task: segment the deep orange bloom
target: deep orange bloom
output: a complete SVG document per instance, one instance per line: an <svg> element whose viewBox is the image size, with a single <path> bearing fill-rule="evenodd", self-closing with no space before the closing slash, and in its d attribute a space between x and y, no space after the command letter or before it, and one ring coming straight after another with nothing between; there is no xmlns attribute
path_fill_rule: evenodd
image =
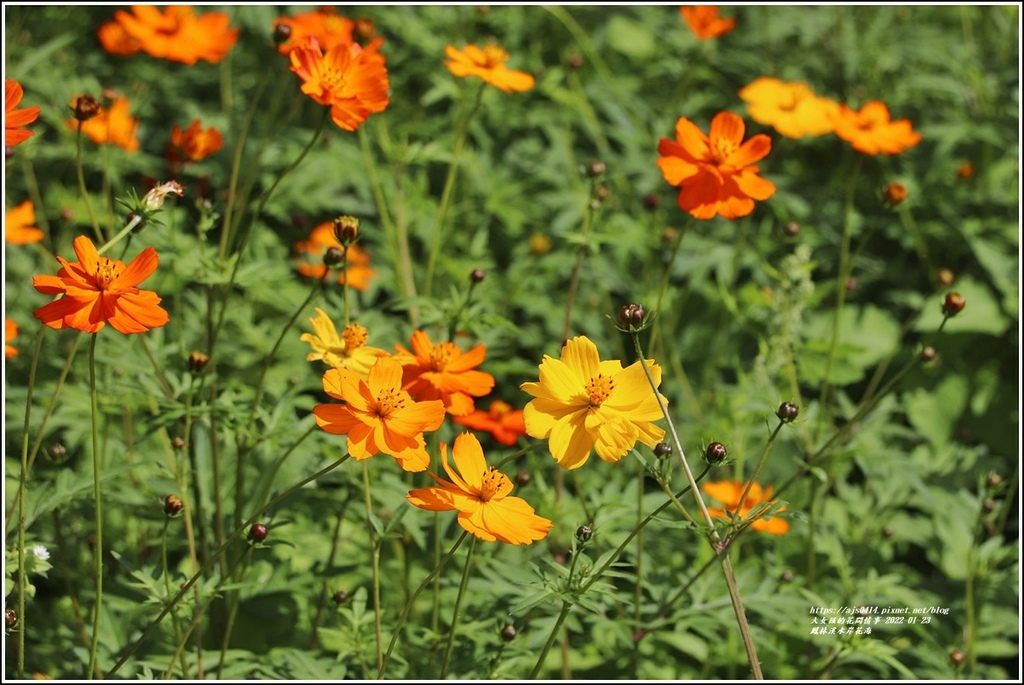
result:
<svg viewBox="0 0 1024 685"><path fill-rule="evenodd" d="M129 115L130 104L127 98L117 97L109 109L101 108L96 116L83 123L72 117L65 122L69 129L77 131L80 124L82 132L90 138L95 144L112 144L131 152L139 150L139 142L137 136L138 120Z"/></svg>
<svg viewBox="0 0 1024 685"><path fill-rule="evenodd" d="M739 91L739 96L748 103L747 111L751 118L760 123L772 126L783 136L796 139L808 136L817 136L832 132L832 117L838 109L838 103L828 99L816 96L807 84L800 82L785 82L771 77L760 77Z"/></svg>
<svg viewBox="0 0 1024 685"><path fill-rule="evenodd" d="M522 410L515 410L508 404L501 400L494 400L487 411L477 410L463 416L454 416L452 422L479 431L487 431L499 442L508 446L515 445L519 435L526 435L526 428Z"/></svg>
<svg viewBox="0 0 1024 685"><path fill-rule="evenodd" d="M44 234L41 230L34 226L35 222L34 206L32 202L28 200L6 212L4 224L4 242L15 244L26 244L38 242L44 239Z"/></svg>
<svg viewBox="0 0 1024 685"><path fill-rule="evenodd" d="M753 212L754 200L764 201L775 193L775 185L757 175L760 168L752 165L765 157L771 150L771 140L766 134L758 134L743 142L745 126L742 118L734 113L721 112L712 119L709 138L687 118L681 116L676 125L676 142L661 137L658 148L660 156L658 164L666 181L675 186L679 186L678 205L697 219L711 219L717 214L729 219L743 217Z"/></svg>
<svg viewBox="0 0 1024 685"><path fill-rule="evenodd" d="M167 324L169 314L158 305L161 300L153 291L140 290L137 286L155 271L159 262L158 255L152 247L147 247L126 266L122 261L99 256L93 242L87 236L78 236L72 244L80 262L70 263L58 256L61 267L56 276L33 276L33 285L39 292L62 297L36 310L33 315L47 326L57 329L68 327L95 334L108 322L116 330L124 334L141 333Z"/></svg>
<svg viewBox="0 0 1024 685"><path fill-rule="evenodd" d="M768 486L763 489L758 483L753 483L747 496L741 505L740 500L746 487L745 483L735 480L701 484L702 489L709 495L722 503L727 509L708 508L709 513L716 518L730 518L726 511L736 514L742 519L746 519L752 511L765 503L771 502L772 486ZM766 519L760 516L751 525L753 530L776 535L785 534L789 529L789 523L786 519L776 516ZM786 511L784 507L778 511Z"/></svg>
<svg viewBox="0 0 1024 685"><path fill-rule="evenodd" d="M178 125L174 125L171 135L171 148L176 160L178 151L183 155L185 160L192 161L198 161L222 149L223 145L223 139L221 133L213 127L203 130L199 119L195 119L187 129L183 131Z"/></svg>
<svg viewBox="0 0 1024 685"><path fill-rule="evenodd" d="M888 107L880 101L871 101L864 104L859 112L852 109L845 105L840 105L838 112L832 117L833 129L837 136L850 143L855 150L868 154L884 153L889 155L898 154L920 142L920 134L912 130L911 122L906 119L891 121Z"/></svg>
<svg viewBox="0 0 1024 685"><path fill-rule="evenodd" d="M343 248L336 238L331 222L325 222L315 227L311 232L308 240L296 243L295 248L302 260L297 268L300 274L309 277L320 279L324 278L327 268L323 262L323 257L328 249L332 247ZM367 290L370 280L377 274L370 266L370 254L358 244L352 244L345 251L347 266L345 270L338 269L338 284L346 284L357 291Z"/></svg>
<svg viewBox="0 0 1024 685"><path fill-rule="evenodd" d="M291 62L290 69L302 79L301 91L320 104L331 106L330 115L335 124L344 130L355 131L371 114L383 111L389 104L389 79L383 56L374 49L363 49L357 44L337 44L324 53L314 40L305 46L296 46L289 54Z"/></svg>
<svg viewBox="0 0 1024 685"><path fill-rule="evenodd" d="M5 147L12 147L22 143L35 133L31 130L19 128L33 122L39 117L40 107L35 106L17 109L23 97L23 89L19 82L9 79L5 79Z"/></svg>
<svg viewBox="0 0 1024 685"><path fill-rule="evenodd" d="M465 530L484 541L500 541L510 544L529 544L544 538L553 525L550 520L537 516L533 508L522 498L509 496L514 487L512 481L494 467L488 467L480 443L472 434L465 433L456 437L452 451L456 469L449 467L446 443L441 444L442 465L452 482L446 481L433 474L428 474L439 486L410 491L406 498L415 506L430 511L458 511L458 523Z"/></svg>
<svg viewBox="0 0 1024 685"><path fill-rule="evenodd" d="M473 397L485 396L492 390L495 381L493 375L474 369L485 360L486 350L484 344L478 344L466 354L453 342L432 343L426 332L416 330L411 339L412 352L395 343L395 359L403 365L403 388L418 400L442 400L448 413L454 416L462 416L474 411Z"/></svg>
<svg viewBox="0 0 1024 685"><path fill-rule="evenodd" d="M98 36L105 49L115 54L127 55L134 53L133 46L137 43L139 49L154 57L191 65L200 60L216 63L222 60L236 43L239 30L229 28L229 15L215 11L197 15L192 7L187 5L168 6L163 12L155 6L143 5L132 5L132 14L119 9L115 14L115 21L101 26ZM119 25L122 30L112 27L111 23Z"/></svg>
<svg viewBox="0 0 1024 685"><path fill-rule="evenodd" d="M17 336L18 330L17 323L13 320L5 317L5 358L10 358L18 354L18 350L12 345L8 344Z"/></svg>
<svg viewBox="0 0 1024 685"><path fill-rule="evenodd" d="M295 48L308 46L310 39L314 39L321 49L327 51L338 45L350 46L355 43L353 32L355 24L351 19L336 13L335 8L328 6L290 17L280 17L274 20L272 24L275 30L284 25L289 29L288 39L278 45L278 51L282 54L289 55Z"/></svg>
<svg viewBox="0 0 1024 685"><path fill-rule="evenodd" d="M508 69L505 64L509 57L508 53L496 45L485 45L482 49L470 43L462 52L450 45L445 47L445 52L450 61L444 63L452 74L459 77L475 76L507 93L515 91L525 91L534 87L534 77L527 73Z"/></svg>
<svg viewBox="0 0 1024 685"><path fill-rule="evenodd" d="M719 37L732 31L735 27L735 19L722 19L716 6L680 6L680 14L696 37L701 40L706 40Z"/></svg>
<svg viewBox="0 0 1024 685"><path fill-rule="evenodd" d="M441 401L414 401L402 387L402 366L391 357L380 357L370 369L367 380L362 380L357 373L344 369L330 369L323 375L323 386L328 395L340 400L343 404L321 404L314 407L313 412L317 424L328 433L347 435L349 455L358 460L365 459L382 452L395 458L405 471L424 471L429 464L429 456L426 451L422 432L436 430L444 420L445 412Z"/></svg>

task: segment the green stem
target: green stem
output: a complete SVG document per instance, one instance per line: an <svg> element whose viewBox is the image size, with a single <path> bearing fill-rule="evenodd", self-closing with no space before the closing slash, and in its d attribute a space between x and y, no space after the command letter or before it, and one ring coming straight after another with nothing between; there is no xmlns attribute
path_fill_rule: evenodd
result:
<svg viewBox="0 0 1024 685"><path fill-rule="evenodd" d="M376 663L378 671L382 671L384 662L383 657L382 620L380 598L380 574L379 563L380 549L372 522L372 502L370 482L368 468L368 464L363 462L363 475L364 497L367 519L367 529L369 536L371 552L373 598L374 612L374 625L376 649Z"/></svg>
<svg viewBox="0 0 1024 685"><path fill-rule="evenodd" d="M571 318L583 263L589 246L589 241L593 225L595 207L588 202L587 208L584 214L584 220L582 230L582 240L579 246L571 275L566 298L566 307L563 322L562 338L563 342L568 339L571 326ZM561 473L561 469L557 473Z"/></svg>
<svg viewBox="0 0 1024 685"><path fill-rule="evenodd" d="M468 133L469 124L479 109L486 84L481 82L471 109L467 116L460 122L444 188L441 196L431 250L429 255L423 293L428 297L431 293L432 285L436 262L441 248L445 226L445 220L448 210L457 175L459 158Z"/></svg>
<svg viewBox="0 0 1024 685"><path fill-rule="evenodd" d="M469 579L473 560L473 555L477 541L476 536L471 541L468 551L461 581L453 612L453 618L449 633L449 637L445 651L438 678L441 680L445 679L447 672L458 626L461 618L461 609Z"/></svg>
<svg viewBox="0 0 1024 685"><path fill-rule="evenodd" d="M391 640L385 653L383 662L378 671L378 679L382 679L394 648L417 598L422 592L441 571L447 563L454 555L469 533L465 530L446 555L440 559L438 563L412 594L406 604L394 627Z"/></svg>
<svg viewBox="0 0 1024 685"><path fill-rule="evenodd" d="M92 679L97 663L97 658L103 587L103 532L99 435L99 418L95 355L98 335L94 334L91 338L89 352L89 367L92 426L92 449L94 497L95 503L95 548L94 581L96 588L95 606L92 627L92 637L89 656L88 677Z"/></svg>
<svg viewBox="0 0 1024 685"><path fill-rule="evenodd" d="M85 181L82 159L82 122L79 121L76 137L76 169L79 188L91 220L92 226L98 242L102 242L104 237L90 199Z"/></svg>
<svg viewBox="0 0 1024 685"><path fill-rule="evenodd" d="M675 261L680 247L684 237L695 220L691 217L678 232L670 257L665 267L659 288L655 311L660 313L663 296L667 288Z"/></svg>
<svg viewBox="0 0 1024 685"><path fill-rule="evenodd" d="M745 488L741 496L738 501L736 512L738 514L747 498L758 475L767 458L771 448L784 423L780 420L768 439L752 474L748 480Z"/></svg>
<svg viewBox="0 0 1024 685"><path fill-rule="evenodd" d="M641 626L643 613L643 533L641 528L636 535L636 578L633 597L634 605L633 617L634 625ZM640 462L640 470L637 482L637 513L638 523L643 520L644 478L646 471L644 464ZM634 641L632 645L630 664L630 678L638 679L638 669L640 653L638 641Z"/></svg>
<svg viewBox="0 0 1024 685"><path fill-rule="evenodd" d="M232 532L222 545L218 548L207 562L185 583L181 587L178 592L167 604L118 660L113 667L106 675L107 679L111 678L135 652L138 648L154 631L166 615L171 611L202 575L206 573L212 565L213 561L220 557L231 543L241 535L266 512L308 484L315 481L333 470L349 459L348 453L314 474L305 478L282 492L265 505L257 510L250 518Z"/></svg>
<svg viewBox="0 0 1024 685"><path fill-rule="evenodd" d="M162 529L161 540L161 567L167 597L171 597L172 589L167 553L167 532L171 518L166 518ZM166 680L174 670L174 664L180 657L181 675L182 679L189 679L184 654L177 654L170 662L164 676ZM172 625L176 644L182 644L181 630L176 609L171 615Z"/></svg>
<svg viewBox="0 0 1024 685"><path fill-rule="evenodd" d="M537 679L547 654L560 632L560 630L566 619L574 603L568 600L563 600L562 608L551 631L548 639L541 651L539 655L536 664L527 679L532 680Z"/></svg>
<svg viewBox="0 0 1024 685"><path fill-rule="evenodd" d="M142 221L142 215L135 214L127 224L121 230L115 237L103 244L101 247L97 248L97 253L101 255L103 254L127 235Z"/></svg>

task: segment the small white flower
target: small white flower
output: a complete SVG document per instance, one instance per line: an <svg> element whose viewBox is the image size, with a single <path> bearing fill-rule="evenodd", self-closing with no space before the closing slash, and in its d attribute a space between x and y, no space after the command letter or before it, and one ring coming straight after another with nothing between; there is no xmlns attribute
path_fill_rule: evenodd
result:
<svg viewBox="0 0 1024 685"><path fill-rule="evenodd" d="M39 544L40 545L35 545L32 549L32 553L35 557L41 561L45 561L49 560L50 556L49 552L43 545Z"/></svg>

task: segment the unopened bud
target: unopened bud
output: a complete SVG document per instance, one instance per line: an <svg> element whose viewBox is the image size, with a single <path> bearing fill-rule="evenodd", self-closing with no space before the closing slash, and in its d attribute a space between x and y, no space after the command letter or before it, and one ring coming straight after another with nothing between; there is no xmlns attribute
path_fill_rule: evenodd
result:
<svg viewBox="0 0 1024 685"><path fill-rule="evenodd" d="M660 458L672 455L672 446L665 442L659 442L654 446L653 451L655 455Z"/></svg>
<svg viewBox="0 0 1024 685"><path fill-rule="evenodd" d="M940 285L948 287L955 282L955 274L949 268L940 268L937 273L937 280Z"/></svg>
<svg viewBox="0 0 1024 685"><path fill-rule="evenodd" d="M75 98L70 106L73 112L74 118L81 122L86 121L94 117L99 113L100 109L99 105L95 99L89 95L80 95Z"/></svg>
<svg viewBox="0 0 1024 685"><path fill-rule="evenodd" d="M268 534L268 529L264 524L256 523L251 526L247 536L250 541L257 543L263 542L266 538Z"/></svg>
<svg viewBox="0 0 1024 685"><path fill-rule="evenodd" d="M291 27L288 24L282 23L275 26L273 31L272 38L276 46L277 45L281 45L285 43L290 39L292 31Z"/></svg>
<svg viewBox="0 0 1024 685"><path fill-rule="evenodd" d="M885 188L883 193L886 203L892 206L895 206L903 202L906 198L908 194L908 190L903 184L897 183L890 183Z"/></svg>
<svg viewBox="0 0 1024 685"><path fill-rule="evenodd" d="M336 240L343 245L348 246L355 242L358 236L360 223L358 218L346 215L335 218L332 222L332 226Z"/></svg>
<svg viewBox="0 0 1024 685"><path fill-rule="evenodd" d="M649 193L643 197L642 202L645 209L649 211L653 211L657 209L660 199L657 193Z"/></svg>
<svg viewBox="0 0 1024 685"><path fill-rule="evenodd" d="M180 437L176 437L171 440L172 448L179 450L185 447L185 441Z"/></svg>
<svg viewBox="0 0 1024 685"><path fill-rule="evenodd" d="M341 248L334 246L327 249L324 255L323 260L324 264L329 268L333 268L342 264L345 260L345 251Z"/></svg>
<svg viewBox="0 0 1024 685"><path fill-rule="evenodd" d="M577 528L575 535L577 540L582 543L588 542L591 538L593 534L592 529L588 526L584 525Z"/></svg>
<svg viewBox="0 0 1024 685"><path fill-rule="evenodd" d="M5 620L7 628L13 627L17 622L17 614L15 610L9 608L5 610Z"/></svg>
<svg viewBox="0 0 1024 685"><path fill-rule="evenodd" d="M958 314L964 308L966 303L965 300L961 294L957 292L952 292L946 295L942 308L943 314L948 317L952 317Z"/></svg>
<svg viewBox="0 0 1024 685"><path fill-rule="evenodd" d="M165 514L169 517L173 517L179 514L184 507L183 501L176 495L171 494L166 496L163 509Z"/></svg>
<svg viewBox="0 0 1024 685"><path fill-rule="evenodd" d="M199 373L206 367L210 360L209 356L202 352L197 350L195 350L190 353L188 360L188 365L190 370L195 373Z"/></svg>
<svg viewBox="0 0 1024 685"><path fill-rule="evenodd" d="M633 304L627 304L620 308L619 317L619 322L623 329L630 331L640 330L643 326L646 315L645 311L641 305Z"/></svg>
<svg viewBox="0 0 1024 685"><path fill-rule="evenodd" d="M706 447L704 458L710 464L717 464L723 461L727 456L727 450L723 443L717 442L712 442Z"/></svg>
<svg viewBox="0 0 1024 685"><path fill-rule="evenodd" d="M475 269L470 273L470 278L473 283L480 283L485 279L486 275L485 271L481 269Z"/></svg>
<svg viewBox="0 0 1024 685"><path fill-rule="evenodd" d="M953 650L949 655L949 659L954 666L958 667L964 663L965 657L964 653L960 650Z"/></svg>
<svg viewBox="0 0 1024 685"><path fill-rule="evenodd" d="M926 346L921 350L920 355L921 359L925 362L930 362L935 359L937 354L935 349L931 346Z"/></svg>
<svg viewBox="0 0 1024 685"><path fill-rule="evenodd" d="M519 470L515 477L515 483L521 487L528 485L532 479L530 472L525 470Z"/></svg>
<svg viewBox="0 0 1024 685"><path fill-rule="evenodd" d="M360 41L366 41L374 37L376 30L375 24L371 19L364 17L360 17L355 20L354 25L353 32Z"/></svg>
<svg viewBox="0 0 1024 685"><path fill-rule="evenodd" d="M975 172L974 166L969 162L964 162L957 168L957 175L959 179L966 180L972 177Z"/></svg>
<svg viewBox="0 0 1024 685"><path fill-rule="evenodd" d="M64 460L67 455L66 447L62 444L58 443L49 447L49 456L55 461L59 462Z"/></svg>
<svg viewBox="0 0 1024 685"><path fill-rule="evenodd" d="M337 604L342 604L348 601L349 597L348 593L343 590L340 590L333 593L332 597L333 601Z"/></svg>
<svg viewBox="0 0 1024 685"><path fill-rule="evenodd" d="M788 423L794 421L797 417L800 409L795 405L789 402L784 402L779 407L776 413L777 417L782 421Z"/></svg>
<svg viewBox="0 0 1024 685"><path fill-rule="evenodd" d="M593 191L595 198L603 201L609 197L611 193L611 189L607 185L602 183L596 186Z"/></svg>
<svg viewBox="0 0 1024 685"><path fill-rule="evenodd" d="M502 628L500 633L502 641L508 642L512 641L516 636L516 632L515 628L511 625L507 625Z"/></svg>
<svg viewBox="0 0 1024 685"><path fill-rule="evenodd" d="M567 61L567 65L570 69L574 70L578 70L584 66L584 60L582 56L578 54L573 54L568 57Z"/></svg>
<svg viewBox="0 0 1024 685"><path fill-rule="evenodd" d="M592 178L597 178L603 176L606 171L606 166L604 162L600 161L592 161L587 168L587 174Z"/></svg>
<svg viewBox="0 0 1024 685"><path fill-rule="evenodd" d="M986 479L986 485L991 489L995 489L999 488L1002 483L1002 479L999 474L993 472L988 475Z"/></svg>

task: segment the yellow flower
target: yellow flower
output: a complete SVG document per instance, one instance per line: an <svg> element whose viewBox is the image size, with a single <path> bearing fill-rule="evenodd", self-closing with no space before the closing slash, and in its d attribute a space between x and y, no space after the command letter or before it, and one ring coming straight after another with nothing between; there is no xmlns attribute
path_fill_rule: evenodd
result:
<svg viewBox="0 0 1024 685"><path fill-rule="evenodd" d="M308 342L314 350L307 355L307 361L322 361L329 366L336 369L346 369L355 373L360 378L365 380L368 376L369 370L379 357L387 356L387 352L381 349L365 345L368 335L366 328L357 323L346 326L340 337L333 322L327 314L319 308L315 308L318 316L308 319L315 329L315 334L305 333L300 336L300 341Z"/></svg>
<svg viewBox="0 0 1024 685"><path fill-rule="evenodd" d="M567 341L558 360L546 355L539 368L539 382L524 383L520 387L535 398L524 408L524 418L528 435L548 440L551 453L563 468L574 469L584 465L593 449L603 461L615 462L626 455L638 441L652 447L664 438L664 430L651 422L662 417L661 409L639 361L624 369L618 360L601 361L596 346L586 337L580 336ZM647 361L656 386L660 384L662 369L651 360Z"/></svg>
<svg viewBox="0 0 1024 685"><path fill-rule="evenodd" d="M552 522L535 514L533 508L522 498L509 496L514 487L512 481L495 467L488 467L479 441L471 433L464 433L456 437L453 448L453 457L457 471L449 466L446 443L440 445L443 466L451 481L446 481L433 474L429 474L439 487L430 487L410 491L406 498L415 506L430 511L458 511L458 523L466 531L485 541L499 540L509 544L529 544L545 537L552 526Z"/></svg>
<svg viewBox="0 0 1024 685"><path fill-rule="evenodd" d="M505 62L510 58L508 53L496 45L485 45L482 49L471 44L461 51L450 45L445 48L446 55L449 59L445 64L453 75L460 77L472 76L477 77L507 93L530 90L534 87L535 80L533 76L525 72L507 69Z"/></svg>
<svg viewBox="0 0 1024 685"><path fill-rule="evenodd" d="M807 84L800 82L785 82L771 77L760 77L739 91L739 96L747 103L747 110L751 118L762 124L771 125L783 136L796 139L808 136L818 136L832 132L832 118L838 111L840 105L828 99L816 96Z"/></svg>

